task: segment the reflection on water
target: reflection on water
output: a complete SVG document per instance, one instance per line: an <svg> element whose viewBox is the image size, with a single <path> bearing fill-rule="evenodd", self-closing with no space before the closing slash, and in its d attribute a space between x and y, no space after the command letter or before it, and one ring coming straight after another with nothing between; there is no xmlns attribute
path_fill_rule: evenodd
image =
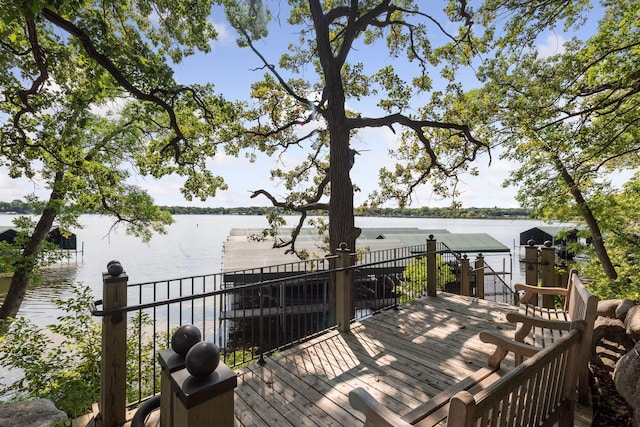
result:
<svg viewBox="0 0 640 427"><path fill-rule="evenodd" d="M19 312L18 316L23 316L28 312L28 318L36 324L42 326L52 323L61 313L55 305L55 301L68 298L70 294L70 287L75 281L78 266L74 263L65 263L59 265L53 266L46 269L41 272L41 281L32 283L28 286L24 301ZM10 286L11 277L2 277L0 280L0 300L4 300Z"/></svg>

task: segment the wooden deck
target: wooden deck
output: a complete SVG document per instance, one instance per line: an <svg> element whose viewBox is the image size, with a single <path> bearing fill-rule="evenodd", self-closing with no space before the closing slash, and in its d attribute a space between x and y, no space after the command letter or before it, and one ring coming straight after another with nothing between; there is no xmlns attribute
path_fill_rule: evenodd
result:
<svg viewBox="0 0 640 427"><path fill-rule="evenodd" d="M364 420L361 414L351 408L348 402L348 392L357 387L364 387L388 407L403 415L431 397L485 365L488 356L494 349L480 341L477 336L481 330L512 327L506 323L505 312L511 308L506 305L441 293L438 297L426 297L396 311L387 311L352 325L352 333L345 334L333 331L268 358L265 366L254 365L239 372L239 385L236 390L235 409L237 426L345 426L362 425ZM506 367L513 367L513 358L506 360Z"/></svg>
<svg viewBox="0 0 640 427"><path fill-rule="evenodd" d="M477 336L482 330L514 328L506 322L505 313L515 308L504 304L443 293L435 297L425 297L396 311L383 312L352 325L351 334L333 331L269 357L264 366L254 365L240 370L235 395L235 426L362 426L364 419L360 413L352 409L348 402L348 392L357 387L363 387L387 406L402 415L486 364L487 358L494 348L481 342ZM577 414L576 425L590 426L590 417L582 409ZM502 365L509 369L513 369L513 358L510 354Z"/></svg>

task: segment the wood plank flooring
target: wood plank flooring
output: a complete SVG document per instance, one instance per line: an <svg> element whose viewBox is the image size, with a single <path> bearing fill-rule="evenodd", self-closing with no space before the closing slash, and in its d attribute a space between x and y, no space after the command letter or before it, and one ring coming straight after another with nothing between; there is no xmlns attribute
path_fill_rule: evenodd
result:
<svg viewBox="0 0 640 427"><path fill-rule="evenodd" d="M357 387L363 387L388 407L402 415L408 412L426 400L485 365L493 346L482 343L478 338L479 331L491 329L514 329L506 322L505 313L515 308L508 305L446 294L440 294L436 297L425 297L396 311L387 311L352 325L351 333L346 334L333 331L268 358L265 366L254 365L239 371L239 385L236 391L235 409L237 426L349 426L362 425L363 417L348 404L348 392ZM511 357L504 364L509 370L514 365Z"/></svg>
<svg viewBox="0 0 640 427"><path fill-rule="evenodd" d="M389 310L353 324L351 333L330 332L267 358L264 367L256 364L238 371L238 386L235 391L235 427L264 426L272 427L289 426L362 426L364 420L360 413L352 409L348 402L348 392L357 387L363 387L392 410L404 415L426 400L484 366L494 347L481 342L477 336L483 330L499 329L514 330L513 326L506 322L506 312L518 309L505 304L442 293L435 297L424 297L395 311ZM590 408L579 407L576 411L576 426L590 426ZM513 369L513 358L510 354L503 363L505 369ZM154 419L149 419L147 425L159 426L156 412Z"/></svg>

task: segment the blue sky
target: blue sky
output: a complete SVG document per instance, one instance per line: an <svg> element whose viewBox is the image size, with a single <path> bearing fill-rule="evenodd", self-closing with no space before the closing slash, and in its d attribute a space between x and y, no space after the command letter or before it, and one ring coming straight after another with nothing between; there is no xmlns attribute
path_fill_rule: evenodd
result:
<svg viewBox="0 0 640 427"><path fill-rule="evenodd" d="M269 169L276 167L282 167L304 157L304 151L291 150L283 157L270 158L259 156L258 161L252 164L243 157L235 158L221 154L209 162L211 170L225 179L229 186L229 190L220 192L214 197L204 202L198 201L186 202L180 193L181 179L175 176L166 177L160 180L136 176L131 179L132 183L147 189L158 205L169 205L227 207L261 205L268 205L267 199L249 199L252 191L263 188L283 197L284 189L279 188L278 183L270 180ZM265 71L259 69L262 65L258 57L248 49L239 49L235 41L236 33L225 21L222 13L214 13L211 18L219 32L219 37L212 45L212 52L207 55L198 54L188 58L175 67L176 78L184 84L211 82L229 99L247 99L251 83L259 80ZM459 199L465 207L517 207L514 188L502 188L502 183L513 166L509 163L499 159L499 153L494 151L490 168L488 156L483 156L477 162L479 176L462 176ZM395 146L397 137L389 129L365 129L353 143L353 148L361 152L352 171L352 180L363 189L356 197L356 204L362 203L368 193L377 187L377 174L381 166L390 166L391 161L387 156L387 151ZM289 33L285 23L285 16L280 16L281 26L276 19L270 27L270 35L267 39L256 42L256 47L275 65L290 41L294 41L297 36ZM40 184L24 180L16 181L10 180L5 173L0 174L0 200L6 201L21 198L26 194L35 190L42 195L46 195ZM429 185L423 185L414 195L412 207L428 206L435 207L450 206L451 199L442 200L434 196ZM541 54L546 55L558 52L565 38L559 33L550 31L541 36L539 49ZM365 115L376 116L381 114L373 102L363 101L356 106ZM398 67L398 61L382 52L375 66L382 66L388 63Z"/></svg>

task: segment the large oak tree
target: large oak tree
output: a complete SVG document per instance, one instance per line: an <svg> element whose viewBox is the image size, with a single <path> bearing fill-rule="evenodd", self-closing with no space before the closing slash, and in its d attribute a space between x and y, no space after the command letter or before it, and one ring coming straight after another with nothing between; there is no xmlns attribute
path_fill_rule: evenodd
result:
<svg viewBox="0 0 640 427"><path fill-rule="evenodd" d="M286 27L295 37L277 62L257 47L256 39L267 36L267 23L272 13L286 13L281 7L267 8L276 2L232 1L226 2L229 19L240 35L239 44L254 50L265 76L251 87L255 108L246 116L246 130L237 148L249 148L273 155L304 147L308 157L297 165L272 171L273 178L282 180L288 193L283 196L258 188L253 195L268 198L273 205L301 214L300 227L309 211L327 211L329 219L329 249L332 253L343 241L353 250L359 231L354 224L354 191L360 190L351 177L352 168L359 167L358 139L366 129L386 128L398 135L399 145L389 156L392 166L380 170L380 188L369 197L369 205L394 200L403 206L411 202L411 195L421 184L430 183L439 195L454 195L459 173L473 171L471 164L479 153L487 150L489 143L474 136L473 128L478 124L464 103L465 80L473 79L474 67L494 49L533 44L539 32L562 19L570 19L580 11L585 2L489 0L475 9L466 0L434 2L371 0L297 0L289 2L288 18L277 15L277 23ZM276 243L295 251L295 230L292 240ZM358 111L365 101L375 104Z"/></svg>
<svg viewBox="0 0 640 427"><path fill-rule="evenodd" d="M380 187L369 196L368 205L377 205L393 199L402 207L411 202L412 193L423 184L430 183L438 195L454 195L459 174L474 171L472 163L480 153L488 151L489 143L474 136L475 119L464 104L465 78L473 77L475 65L500 42L510 46L534 43L539 32L555 22L577 13L584 2L487 0L477 11L466 0L434 2L403 0L289 0L288 18L277 15L277 24L284 25L295 36L277 62L259 49L256 40L267 36L267 22L272 15L267 6L277 3L276 11L281 11L280 2L226 1L229 20L239 33L239 44L256 52L264 78L252 85L253 108L244 117L245 130L237 141L237 149L253 149L272 155L286 156L289 150L306 149L306 158L296 165L272 171L272 178L283 181L287 194L280 195L258 187L253 197L265 197L275 206L301 215L289 240L276 241L274 245L296 252L295 239L309 212L326 212L328 216L328 252L332 254L343 245L354 251L360 230L354 224L354 193L360 189L352 180L351 171L360 165L357 142L365 130L385 128L398 135L399 145L388 155L391 166L380 169ZM376 107L357 110L362 101L373 101ZM271 221L275 228L283 223L280 217ZM335 300L335 289L330 286L330 300Z"/></svg>

